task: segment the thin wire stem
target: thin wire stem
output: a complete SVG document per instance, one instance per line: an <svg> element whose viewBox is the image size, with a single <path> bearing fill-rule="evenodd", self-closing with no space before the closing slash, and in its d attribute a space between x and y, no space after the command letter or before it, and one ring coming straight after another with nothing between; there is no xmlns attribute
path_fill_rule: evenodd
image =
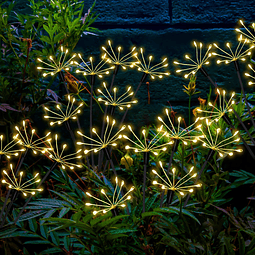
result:
<svg viewBox="0 0 255 255"><path fill-rule="evenodd" d="M0 220L2 221L0 226L1 227L3 226L4 222L2 219L3 215L3 213L7 204L8 199L11 193L11 189L9 189L7 195L5 199L5 201L2 208L0 216ZM19 162L19 166L18 164L15 174L15 178L17 176L20 170L21 165L22 165L25 158L27 154L28 150L28 149L27 147Z"/></svg>
<svg viewBox="0 0 255 255"><path fill-rule="evenodd" d="M145 197L146 183L146 179L147 167L149 160L149 152L144 152L144 167L143 182L143 214L145 211Z"/></svg>
<svg viewBox="0 0 255 255"><path fill-rule="evenodd" d="M39 183L37 188L39 188L49 175L54 169L56 166L58 162L55 161L52 165L51 167L40 182L41 183ZM32 197L31 195L23 206L21 210L16 218L14 222L14 224L16 224L21 215L25 209L25 208L30 201Z"/></svg>

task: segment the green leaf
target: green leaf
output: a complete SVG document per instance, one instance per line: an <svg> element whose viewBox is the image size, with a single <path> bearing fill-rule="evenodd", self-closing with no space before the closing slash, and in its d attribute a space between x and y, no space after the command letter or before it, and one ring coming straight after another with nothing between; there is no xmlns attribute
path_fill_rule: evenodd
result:
<svg viewBox="0 0 255 255"><path fill-rule="evenodd" d="M172 213L179 214L180 212L180 208L175 207L171 206L167 208L155 208L154 211L156 212L160 212L164 213L162 212ZM199 224L201 225L199 221L193 214L188 211L184 209L182 209L182 214L188 216L194 220Z"/></svg>
<svg viewBox="0 0 255 255"><path fill-rule="evenodd" d="M30 240L32 241L27 241L23 243L25 244L51 244L51 242L47 240Z"/></svg>
<svg viewBox="0 0 255 255"><path fill-rule="evenodd" d="M241 255L245 255L245 242L243 237L240 231L238 232L238 236L239 250L239 254Z"/></svg>
<svg viewBox="0 0 255 255"><path fill-rule="evenodd" d="M99 224L98 225L99 229L110 225L115 223L121 219L126 218L124 217L129 217L129 215L121 215L117 216L114 216L116 217L107 220Z"/></svg>
<svg viewBox="0 0 255 255"><path fill-rule="evenodd" d="M59 217L62 218L65 214L69 212L71 208L67 208L65 207L63 208L62 208L59 214Z"/></svg>
<svg viewBox="0 0 255 255"><path fill-rule="evenodd" d="M29 219L28 221L30 230L32 230L34 232L38 231L37 230L37 223L35 219Z"/></svg>
<svg viewBox="0 0 255 255"><path fill-rule="evenodd" d="M62 249L54 247L55 248L52 248L45 250L40 253L40 255L45 255L43 254L49 255L47 254L61 253L63 252Z"/></svg>
<svg viewBox="0 0 255 255"><path fill-rule="evenodd" d="M57 233L55 232L50 232L50 236L52 240L53 243L57 246L59 246L59 238Z"/></svg>
<svg viewBox="0 0 255 255"><path fill-rule="evenodd" d="M162 216L164 215L158 212L153 211L155 212L146 212L142 213L142 218L153 216Z"/></svg>
<svg viewBox="0 0 255 255"><path fill-rule="evenodd" d="M138 230L130 229L117 229L115 230L110 230L109 233L114 234L121 234L135 232Z"/></svg>
<svg viewBox="0 0 255 255"><path fill-rule="evenodd" d="M42 36L40 37L41 41L43 41L49 44L51 44L52 43L49 37L47 36Z"/></svg>

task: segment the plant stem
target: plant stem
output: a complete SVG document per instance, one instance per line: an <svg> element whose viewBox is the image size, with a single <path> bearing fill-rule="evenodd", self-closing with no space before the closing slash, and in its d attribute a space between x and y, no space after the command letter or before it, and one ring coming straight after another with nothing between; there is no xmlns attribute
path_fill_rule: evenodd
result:
<svg viewBox="0 0 255 255"><path fill-rule="evenodd" d="M9 212L10 212L12 206L17 196L18 192L19 191L15 191L15 192L8 206L4 216L0 227L3 227L5 221Z"/></svg>
<svg viewBox="0 0 255 255"><path fill-rule="evenodd" d="M112 214L114 217L117 216L118 216L117 208L111 210Z"/></svg>
<svg viewBox="0 0 255 255"><path fill-rule="evenodd" d="M4 221L2 219L3 213L5 209L7 202L11 192L11 189L9 189L7 195L5 199L5 201L2 208L0 216L1 222L2 220L0 227L2 227L4 223ZM22 165L25 158L27 154L28 150L28 149L27 147L19 162L19 166L18 164L15 174L15 178L17 176L20 170L21 165Z"/></svg>
<svg viewBox="0 0 255 255"><path fill-rule="evenodd" d="M202 66L200 69L199 69L202 74L206 77L215 88L217 88L217 84L213 82L213 81L206 71Z"/></svg>
<svg viewBox="0 0 255 255"><path fill-rule="evenodd" d="M241 90L242 92L243 98L245 101L245 103L247 107L249 115L250 116L253 127L255 128L255 125L253 117L250 110L250 107L247 100L244 89L240 73L239 63L237 59L236 61L233 61L237 74L240 86L241 86Z"/></svg>
<svg viewBox="0 0 255 255"><path fill-rule="evenodd" d="M38 189L41 185L46 179L49 175L54 169L56 166L58 162L55 161L50 168L43 178L38 185L37 187ZM21 210L16 218L14 222L14 224L16 224L21 215L25 209L25 208L30 201L32 197L32 195L31 195L23 206Z"/></svg>
<svg viewBox="0 0 255 255"><path fill-rule="evenodd" d="M172 164L174 154L177 150L180 140L175 139L174 142L171 152L171 153L168 165L167 172L166 174L168 175L170 171L170 168ZM163 205L164 195L164 191L162 191L161 196L160 207L161 209Z"/></svg>
<svg viewBox="0 0 255 255"><path fill-rule="evenodd" d="M62 71L59 72L59 77L64 86L67 96L69 93L65 80L64 75ZM75 142L76 140L74 135L70 127L69 123L65 125L69 125L67 126L66 126L72 138L74 144L76 147L76 142ZM86 160L88 167L88 169L90 169L90 165L89 161L88 156L86 156ZM80 123L78 117L77 120L77 125L79 130L81 130L81 128ZM84 144L84 140L82 136L81 139ZM72 106L72 111L74 111L74 106ZM80 99L80 96L79 97Z"/></svg>
<svg viewBox="0 0 255 255"><path fill-rule="evenodd" d="M111 157L107 147L105 148L104 149L104 154L106 155L107 161L111 162L110 163L115 176L117 176L117 173L115 168Z"/></svg>
<svg viewBox="0 0 255 255"><path fill-rule="evenodd" d="M93 119L93 88L95 81L95 75L92 75L90 76L91 80L91 85L90 83L91 88L90 103L90 137L92 140L92 135ZM94 170L95 165L94 164L94 156L93 149L91 152L91 157L92 167ZM91 139L91 148L92 150L93 148L93 143Z"/></svg>
<svg viewBox="0 0 255 255"><path fill-rule="evenodd" d="M238 119L239 121L239 122L245 130L248 135L253 143L254 142L255 142L248 130L240 118L236 111L232 108L234 113ZM238 135L241 140L249 153L254 160L255 160L255 156L251 149L244 139L243 138L239 132ZM235 128L232 123L227 114L224 114L226 115L222 115L224 116L222 117L225 122L233 129L235 129ZM255 146L255 143L254 144Z"/></svg>
<svg viewBox="0 0 255 255"><path fill-rule="evenodd" d="M104 157L104 154L105 150L100 150L98 160L98 170L100 171L101 169ZM115 110L116 107L115 106L111 106L110 109L110 116L113 117ZM103 136L104 132L103 134L101 130L101 138L103 138ZM105 117L104 120L103 127L102 127L104 130ZM106 113L106 108L105 111Z"/></svg>
<svg viewBox="0 0 255 255"><path fill-rule="evenodd" d="M209 150L203 165L200 171L199 170L199 174L198 174L196 179L195 182L197 182L198 178L199 180L207 164L211 159L215 153L215 151L211 149ZM184 204L184 206L185 208L189 200L191 195L189 193Z"/></svg>
<svg viewBox="0 0 255 255"><path fill-rule="evenodd" d="M189 95L189 107L188 105L189 109L189 126L191 122L191 95Z"/></svg>
<svg viewBox="0 0 255 255"><path fill-rule="evenodd" d="M143 82L145 82L146 79L148 75L147 73L144 73L137 88L130 101L133 101L137 93ZM128 112L129 108L127 108L123 116L121 121L120 125L121 127L123 123Z"/></svg>
<svg viewBox="0 0 255 255"><path fill-rule="evenodd" d="M146 182L146 178L147 168L149 161L149 152L144 152L144 167L143 182L143 214L145 211L145 196Z"/></svg>
<svg viewBox="0 0 255 255"><path fill-rule="evenodd" d="M245 125L236 111L232 108L232 109L240 124L241 124L245 131L248 135L254 145L255 145L255 141L248 130Z"/></svg>

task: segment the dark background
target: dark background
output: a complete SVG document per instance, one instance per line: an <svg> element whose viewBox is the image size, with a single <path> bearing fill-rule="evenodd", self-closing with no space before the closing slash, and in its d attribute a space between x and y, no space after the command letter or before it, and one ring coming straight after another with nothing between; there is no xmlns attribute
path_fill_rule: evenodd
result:
<svg viewBox="0 0 255 255"><path fill-rule="evenodd" d="M131 110L127 117L127 121L143 125L155 122L157 116L163 113L164 106L171 106L180 115L187 117L188 101L188 95L181 90L190 81L175 73L176 68L172 64L174 60L184 61L184 55L188 53L194 59L195 49L192 41L202 42L207 47L210 43L217 42L220 47L224 48L226 42L232 42L233 47L236 47L237 39L236 27L241 27L237 20L242 19L247 26L255 19L255 1L249 1L189 0L97 0L95 10L100 15L93 25L101 30L97 36L85 35L81 38L75 51L84 53L84 58L94 55L96 62L102 52L101 47L106 45L109 38L115 48L121 45L124 49L123 53L127 53L132 46L143 47L145 51L145 56L154 55L155 65L164 57L168 57L171 76L160 80L150 81L149 88L151 99L148 106L147 86L143 85L138 94L139 104ZM235 91L240 93L234 66L216 65L213 57L207 71L214 81L229 92ZM131 85L136 89L142 74L135 71L126 71L118 74L115 85L121 88ZM210 83L198 73L197 84L197 89L202 92L191 99L193 108L199 105L197 97L206 98L209 91ZM30 11L24 0L20 0L14 9L24 13ZM85 1L84 14L93 3L93 0ZM96 82L95 88L101 86L102 81L110 81L110 77ZM247 62L241 65L241 72L243 75L247 68ZM247 81L244 76L244 85L249 92Z"/></svg>

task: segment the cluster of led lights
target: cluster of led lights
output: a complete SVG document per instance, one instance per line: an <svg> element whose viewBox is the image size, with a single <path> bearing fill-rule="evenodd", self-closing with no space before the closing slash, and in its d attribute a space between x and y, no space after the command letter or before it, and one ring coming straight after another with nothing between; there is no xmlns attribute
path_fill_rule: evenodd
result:
<svg viewBox="0 0 255 255"><path fill-rule="evenodd" d="M241 149L225 148L230 144L237 143L241 139L237 138L238 130L232 135L225 139L220 138L221 129L217 128L215 132L211 132L210 127L213 121L218 122L219 119L232 110L234 92L227 103L225 97L226 92L216 89L220 100L218 108L209 101L208 106L213 108L212 111L198 109L198 112L202 112L210 115L211 121L206 117L199 117L193 124L186 128L180 128L181 116L177 120L177 129L174 125L169 115L169 111L166 108L166 114L171 125L167 125L161 117L157 119L163 124L149 142L146 131L142 129L143 142L137 137L129 124L128 128L137 141L134 141L127 136L121 134L125 127L120 128L115 134L111 136L112 131L115 124L115 120L110 123L109 117L106 118L107 125L102 139L94 127L92 131L99 140L93 139L83 134L79 130L77 133L93 143L77 142L78 145L92 146L92 149L85 149L85 155L91 151L97 152L109 146L117 146L116 141L122 137L135 145L134 147L127 145L125 149L132 149L136 152L152 152L157 155L159 150L166 151L165 145L173 144L173 140L181 140L185 145L190 141L194 142L201 141L203 146L216 151L222 157L226 154L232 156L234 152L241 152ZM79 63L73 60L77 55L75 54L66 61L67 51L61 45L59 58L50 57L47 63L38 58L39 62L45 65L45 67L37 67L38 70L44 70L43 76L54 75L63 70L68 71L72 65L79 66L75 73L81 73L84 75L96 75L101 78L108 73L118 65L125 69L128 67L137 67L139 71L148 75L153 79L171 75L169 73L162 70L168 66L166 57L157 65L151 65L152 61L152 56L148 56L148 62L145 61L142 47L140 50L141 60L139 58L135 47L127 54L121 57L121 47L117 48L116 55L109 40L109 52L105 47L101 47L105 52L100 62L95 65L91 56L87 63L79 53L78 56L83 63ZM227 64L239 59L244 61L246 56L250 55L254 45L243 51L244 46L251 42L255 43L255 37L245 26L242 21L240 21L248 34L238 29L235 30L242 34L239 38L239 43L235 51L232 50L228 42L226 45L230 52L221 49L217 44L209 45L203 57L203 43L193 42L196 50L196 57L194 61L188 54L184 57L191 63L181 63L174 60L174 64L182 66L185 68L176 70L177 73L185 72L184 78L188 78L192 74L194 75L204 65L209 65L209 59L212 55L220 57L217 61L218 64L222 62ZM18 127L15 127L18 133L12 142L3 147L2 142L3 136L0 136L1 144L0 155L4 154L9 158L12 156L17 156L19 151L24 151L25 149L12 150L12 147L18 144L30 149L36 154L38 151L43 153L47 152L50 158L61 164L63 169L68 168L81 167L81 165L71 162L75 159L81 158L81 149L74 153L67 155L63 155L67 146L65 143L60 150L58 146L58 136L55 134L55 149L50 139L45 139L51 134L49 133L42 138L33 141L35 131L33 128L30 137L26 131L25 122L23 124L24 136ZM192 175L193 166L185 176L177 179L175 167L172 170L172 182L163 167L161 162L159 162L161 168L166 178L166 180L159 175L156 170L151 171L161 179L162 183L158 183L155 179L152 184L160 185L162 189L176 191L182 196L188 192L191 193L195 187L201 187L201 183L192 185L188 184L192 178L196 177L196 173ZM94 215L100 212L105 213L120 206L125 208L125 202L131 199L130 193L135 188L133 187L122 197L121 190L124 184L124 180L119 187L118 182L118 177L115 178L116 185L111 201L104 189L100 190L107 200L105 201L93 196L87 192L86 194L104 205L86 203L87 206L93 206L102 207L104 209L92 212ZM58 104L57 107L58 113L45 106L45 110L51 114L43 117L47 119L51 119L50 125L61 124L70 119L77 119L76 115L80 113L81 104L73 111L73 107L75 100L68 95L68 103L65 113ZM137 100L129 101L125 100L133 94L130 86L126 92L117 98L117 89L113 87L113 94L108 90L105 83L103 83L106 93L99 89L98 92L104 97L98 99L107 105L116 106L123 111L123 107L130 107ZM43 189L29 189L29 186L40 181L37 174L30 180L21 184L23 173L21 171L19 180L15 177L11 164L12 179L4 169L7 179L1 180L11 189L15 189L22 192L25 196L29 193L34 195L36 191L40 191ZM170 137L170 143L158 145L159 141L165 136ZM202 124L195 126L199 119L201 120L205 119L206 129ZM221 51L221 55L215 52L210 52L213 46ZM198 135L192 135L193 131L197 131L202 132ZM50 147L41 147L46 142ZM246 73L245 75L255 79L252 75ZM254 73L255 71L251 65L248 66ZM104 68L107 63L112 66ZM249 82L249 85L255 84L254 82ZM255 31L255 25L252 23L254 31ZM242 35L246 37L244 40Z"/></svg>
<svg viewBox="0 0 255 255"><path fill-rule="evenodd" d="M5 155L9 160L11 157L12 156L17 156L20 154L18 153L26 150L24 148L20 149L11 149L16 145L20 143L17 141L18 133L17 135L13 137L13 140L4 146L3 145L3 135L0 136L0 155Z"/></svg>
<svg viewBox="0 0 255 255"><path fill-rule="evenodd" d="M118 65L122 67L122 69L126 70L126 68L132 65L134 61L130 61L132 58L133 60L133 55L136 48L137 47L133 47L131 51L127 54L121 57L121 52L122 48L119 46L117 49L117 53L116 55L112 47L111 42L112 41L108 40L108 44L110 48L110 51L109 51L103 46L102 48L105 52L107 54L107 58L110 64Z"/></svg>
<svg viewBox="0 0 255 255"><path fill-rule="evenodd" d="M106 118L106 124L107 122L106 128L104 132L103 138L100 137L95 128L92 129L92 133L96 135L97 139L97 140L94 139L87 136L83 134L79 131L77 131L78 134L86 139L91 141L91 143L83 142L77 142L77 145L83 145L93 147L90 149L86 149L85 148L84 153L87 154L92 151L96 153L103 149L104 149L109 146L113 146L113 147L117 146L116 140L117 142L117 140L122 138L122 135L120 134L125 128L125 126L122 126L116 133L112 135L112 131L116 123L115 119L114 121L113 119L110 125L110 120L108 115Z"/></svg>
<svg viewBox="0 0 255 255"><path fill-rule="evenodd" d="M122 96L117 97L117 87L113 88L113 94L112 96L107 87L105 82L103 82L103 85L105 89L106 93L106 94L101 91L103 90L99 89L97 91L104 97L102 98L98 98L98 101L103 103L108 106L118 107L121 111L122 109L123 111L124 107L130 108L131 106L131 104L133 104L137 103L137 100L127 101L127 98L132 96L135 93L130 91L132 87L128 87L127 91L121 95Z"/></svg>
<svg viewBox="0 0 255 255"><path fill-rule="evenodd" d="M159 63L155 65L151 66L152 58L154 58L150 55L148 58L148 63L146 63L143 52L144 51L143 48L140 48L140 52L141 54L142 60L139 59L137 51L133 56L136 58L137 61L132 63L131 67L132 69L135 65L138 69L137 70L144 73L149 75L152 79L156 79L154 78L157 77L161 79L164 76L168 76L171 74L168 72L161 70L167 67L168 67L167 58L165 58Z"/></svg>
<svg viewBox="0 0 255 255"><path fill-rule="evenodd" d="M163 124L167 131L166 135L169 139L170 137L170 144L174 143L174 140L178 140L182 142L183 142L184 146L188 144L188 142L192 142L196 143L197 141L197 135L193 135L194 131L198 128L194 126L197 122L200 119L198 118L196 119L194 123L189 126L185 128L181 128L181 124L182 118L180 117L176 118L178 123L176 128L173 123L169 114L169 110L167 109L166 108L165 112L169 121L170 125L167 125L164 120L160 117L158 117L158 120Z"/></svg>
<svg viewBox="0 0 255 255"><path fill-rule="evenodd" d="M73 120L77 119L77 114L81 113L81 111L80 109L83 105L83 103L80 103L73 111L73 107L75 100L75 98L72 98L69 94L68 97L68 103L65 112L63 111L62 110L60 105L58 103L56 107L58 111L58 112L53 111L48 108L49 107L44 107L45 111L46 111L52 114L53 115L45 115L44 118L47 119L51 119L50 125L52 126L56 124L60 125L61 124L70 119L74 119Z"/></svg>
<svg viewBox="0 0 255 255"><path fill-rule="evenodd" d="M208 118L208 116L214 121L218 122L220 118L221 118L228 113L230 113L233 111L232 107L235 103L235 100L233 99L235 95L235 92L232 92L230 99L226 102L226 92L225 90L221 91L222 90L217 89L217 93L219 97L219 105L218 107L211 102L208 103L208 106L212 109L210 110L204 110L200 108L197 109L198 112L207 114L207 116L201 117L198 118L201 120Z"/></svg>
<svg viewBox="0 0 255 255"><path fill-rule="evenodd" d="M220 138L221 129L219 127L215 130L211 128L211 126L213 122L206 119L206 124L205 128L201 123L198 127L202 133L204 135L200 136L199 135L199 139L202 143L202 146L215 151L219 154L220 157L223 157L225 155L233 156L233 152L242 152L242 149L228 148L226 147L229 145L234 143L238 143L240 140L239 136L237 139L237 136L239 132L237 131L232 135L226 138L222 137Z"/></svg>
<svg viewBox="0 0 255 255"><path fill-rule="evenodd" d="M152 172L154 174L162 181L160 183L156 180L152 181L153 185L158 185L164 190L170 190L178 193L182 196L184 196L188 193L192 193L194 190L194 188L198 188L202 186L202 184L200 183L194 184L190 184L191 179L196 177L197 175L198 174L193 172L194 168L193 165L187 174L180 178L176 175L176 168L172 168L172 179L167 173L164 169L163 165L161 161L159 161L159 164L166 178L165 180L157 171L153 169Z"/></svg>
<svg viewBox="0 0 255 255"><path fill-rule="evenodd" d="M185 74L184 77L187 78L191 75L195 75L198 71L198 70L202 68L203 65L208 65L209 63L208 59L213 55L210 52L210 51L212 47L211 43L208 47L206 52L204 56L202 57L203 48L203 44L201 43L202 42L198 43L194 41L193 43L195 47L196 51L196 59L194 60L188 55L186 53L185 58L191 63L181 63L177 61L172 62L177 65L183 66L185 68L176 70L176 73L185 72L189 72ZM199 43L199 47L198 45Z"/></svg>
<svg viewBox="0 0 255 255"><path fill-rule="evenodd" d="M126 203L125 202L130 200L131 199L131 195L129 195L134 189L134 187L131 187L126 194L122 196L121 191L124 185L124 181L122 180L120 185L119 186L119 181L117 177L115 177L115 181L116 185L114 191L112 195L112 201L107 194L104 189L101 189L101 193L103 194L106 199L107 200L103 200L96 197L87 192L86 193L87 196L92 198L101 203L102 204L97 204L87 203L84 205L88 206L99 207L104 208L99 210L94 210L93 213L95 215L101 212L104 213L106 213L118 207L124 208L126 207Z"/></svg>
<svg viewBox="0 0 255 255"><path fill-rule="evenodd" d="M6 178L2 180L2 183L8 185L8 188L11 189L22 192L23 196L27 196L27 194L35 195L36 191L41 192L44 189L34 189L29 187L41 181L37 178L39 174L40 173L34 174L36 175L32 178L22 183L23 174L24 174L22 170L19 174L19 178L16 177L14 173L12 164L10 164L11 174L8 174L6 170L3 170L3 172L5 177Z"/></svg>
<svg viewBox="0 0 255 255"><path fill-rule="evenodd" d="M67 54L68 54L68 49L64 50L63 46L61 46L60 49L61 53L59 57L60 58L55 59L51 56L49 56L49 63L46 62L41 60L40 58L37 58L38 61L46 66L47 67L43 67L39 66L36 69L46 71L42 74L44 78L45 77L49 75L53 76L54 75L59 72L63 70L67 70L66 71L70 70L70 66L74 64L73 60L76 56L76 54L73 54L73 55L70 59L65 62Z"/></svg>
<svg viewBox="0 0 255 255"><path fill-rule="evenodd" d="M151 152L155 155L158 155L158 151L163 150L161 151L166 151L167 149L165 146L165 144L158 144L167 133L167 132L162 133L161 131L163 127L162 125L160 128L159 128L157 133L152 135L152 137L149 142L146 141L150 138L149 137L145 129L142 130L143 140L143 141L139 139L132 129L130 125L128 125L128 129L130 130L134 137L135 137L136 141L134 141L128 137L129 136L123 135L124 140L125 139L128 140L135 145L135 147L128 145L125 146L125 149L128 150L132 149L133 150L137 153L142 152Z"/></svg>

